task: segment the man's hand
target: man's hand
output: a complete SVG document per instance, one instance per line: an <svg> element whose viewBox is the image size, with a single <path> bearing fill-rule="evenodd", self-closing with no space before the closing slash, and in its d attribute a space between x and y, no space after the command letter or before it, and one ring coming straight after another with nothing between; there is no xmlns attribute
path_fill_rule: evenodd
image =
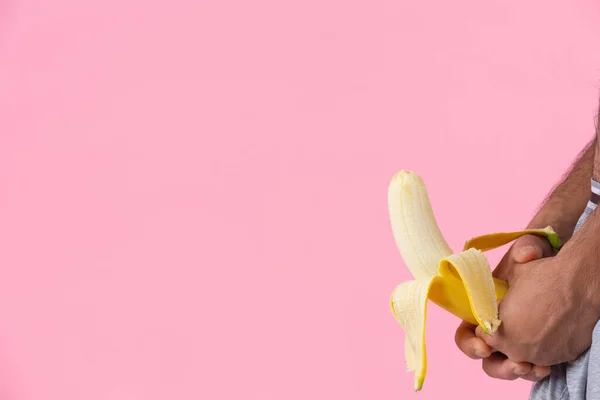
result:
<svg viewBox="0 0 600 400"><path fill-rule="evenodd" d="M509 289L499 305L499 314L502 324L494 336L481 333L479 327L476 331L477 336L483 338L487 345L502 353L515 362L528 362L539 365L548 366L577 359L591 344L593 330L600 317L598 309L598 290L600 286L593 265L586 265L584 253L588 253L589 249L578 254L562 252L555 256L532 261L526 264L516 264L508 276Z"/></svg>
<svg viewBox="0 0 600 400"><path fill-rule="evenodd" d="M482 364L483 369L489 376L500 379L514 380L520 377L527 380L536 381L546 377L550 372L550 367L546 366L534 365L528 362L516 362L499 353L495 352L482 337L481 330L476 330L476 326L463 322L456 331L455 341L460 350L473 359L483 359ZM521 267L526 268L526 263L546 257L552 256L554 252L549 244L545 239L531 235L527 235L516 240L493 272L494 277L511 282Z"/></svg>

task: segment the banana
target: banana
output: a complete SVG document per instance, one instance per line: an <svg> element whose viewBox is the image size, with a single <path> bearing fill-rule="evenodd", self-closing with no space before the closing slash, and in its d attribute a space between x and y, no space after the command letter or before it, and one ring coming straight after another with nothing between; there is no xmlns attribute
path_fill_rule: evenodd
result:
<svg viewBox="0 0 600 400"><path fill-rule="evenodd" d="M484 332L493 335L502 323L498 317L498 303L508 290L508 283L493 277L490 266L483 252L502 246L526 234L531 234L546 238L557 251L562 245L560 239L550 226L543 229L527 229L518 231L493 233L472 238L466 242L461 252L455 254L445 240L437 223L424 182L420 176L410 170L400 170L391 180L388 190L389 215L394 238L406 266L415 279L401 283L393 290L390 300L390 310L405 333L405 355L408 371L414 371L414 391L422 390L427 368L425 337L427 299L459 318L472 324L481 326Z"/></svg>

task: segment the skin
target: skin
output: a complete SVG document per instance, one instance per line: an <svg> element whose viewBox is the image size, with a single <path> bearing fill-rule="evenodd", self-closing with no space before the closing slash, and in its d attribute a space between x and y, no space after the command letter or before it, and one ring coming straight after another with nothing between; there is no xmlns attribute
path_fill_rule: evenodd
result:
<svg viewBox="0 0 600 400"><path fill-rule="evenodd" d="M464 322L457 329L455 339L457 345L469 358L482 360L482 367L486 374L497 379L514 380L519 378L535 382L550 374L550 365L574 360L590 346L593 328L600 317L600 279L595 272L595 267L600 261L597 233L600 229L600 213L592 213L586 222L574 236L574 228L589 199L591 178L600 179L600 143L595 137L581 152L573 166L551 193L527 228L540 228L550 225L558 232L565 244L557 255L546 240L533 236L525 236L515 241L493 272L493 276L509 281L509 290L499 305L499 317L503 321L497 333L492 336L486 335L479 328Z"/></svg>

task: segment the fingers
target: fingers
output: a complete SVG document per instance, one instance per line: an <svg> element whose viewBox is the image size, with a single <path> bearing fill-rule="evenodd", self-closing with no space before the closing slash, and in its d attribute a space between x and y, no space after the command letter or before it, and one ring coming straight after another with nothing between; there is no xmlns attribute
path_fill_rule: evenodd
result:
<svg viewBox="0 0 600 400"><path fill-rule="evenodd" d="M536 382L546 377L550 374L551 370L549 366L541 366L533 365L531 371L525 375L521 376L521 379L527 380L532 382Z"/></svg>
<svg viewBox="0 0 600 400"><path fill-rule="evenodd" d="M490 357L483 360L482 363L482 367L485 373L489 376L496 379L510 380L514 380L519 378L533 382L536 382L548 376L551 370L549 366L539 366L524 362L516 363L511 361L500 353L493 353Z"/></svg>
<svg viewBox="0 0 600 400"><path fill-rule="evenodd" d="M486 374L493 378L507 380L514 380L518 378L534 382L536 382L546 377L550 374L551 370L550 366L539 366L526 362L514 362L510 360L502 353L494 350L489 357L483 359L482 366ZM497 332L494 336L484 334L482 328L477 326L475 330L475 336L479 339L485 342L490 349L498 349L498 345L502 342Z"/></svg>
<svg viewBox="0 0 600 400"><path fill-rule="evenodd" d="M485 343L490 349L494 349L498 351L502 351L501 346L502 348L501 338L501 334L498 330L494 335L485 334L480 326L476 326L474 333L477 338Z"/></svg>
<svg viewBox="0 0 600 400"><path fill-rule="evenodd" d="M492 378L506 380L514 380L519 378L533 382L536 382L546 377L550 374L551 370L549 366L539 366L526 362L514 362L510 360L503 354L494 350L489 344L493 340L496 335L492 336L483 333L481 327L473 325L463 321L457 329L455 337L455 341L460 350L471 359L482 359L482 367L485 373ZM484 341L484 336L488 342Z"/></svg>
<svg viewBox="0 0 600 400"><path fill-rule="evenodd" d="M491 355L492 349L486 344L484 340L476 336L475 331L475 326L463 321L458 328L455 335L455 340L456 344L461 351L471 359L480 359L485 358Z"/></svg>
<svg viewBox="0 0 600 400"><path fill-rule="evenodd" d="M514 380L518 378L529 376L531 374L534 378L536 374L532 374L532 366L530 363L523 362L517 363L513 362L500 353L493 353L491 356L482 360L482 367L485 373L492 378L506 380Z"/></svg>

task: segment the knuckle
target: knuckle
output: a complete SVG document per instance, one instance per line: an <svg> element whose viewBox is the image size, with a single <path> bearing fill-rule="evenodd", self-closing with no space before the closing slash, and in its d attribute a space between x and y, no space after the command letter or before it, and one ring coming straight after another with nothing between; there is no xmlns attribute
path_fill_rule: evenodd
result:
<svg viewBox="0 0 600 400"><path fill-rule="evenodd" d="M535 373L531 372L521 377L523 379L528 381L535 382L536 382L543 378L537 376Z"/></svg>
<svg viewBox="0 0 600 400"><path fill-rule="evenodd" d="M498 332L493 335L481 334L480 337L487 345L494 349L498 350L502 347L502 340L499 332Z"/></svg>

